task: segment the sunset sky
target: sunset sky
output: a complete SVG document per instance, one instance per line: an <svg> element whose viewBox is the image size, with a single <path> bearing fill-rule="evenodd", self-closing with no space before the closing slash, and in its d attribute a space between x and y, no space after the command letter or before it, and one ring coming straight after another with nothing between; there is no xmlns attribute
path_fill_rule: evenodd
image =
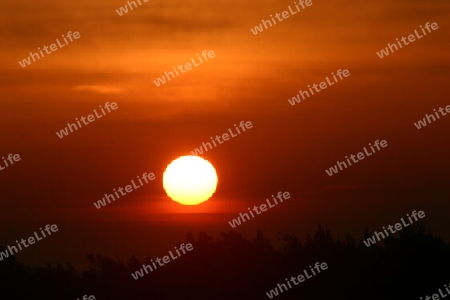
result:
<svg viewBox="0 0 450 300"><path fill-rule="evenodd" d="M98 253L119 257L161 255L182 239L187 231L216 233L231 230L228 221L279 191L289 191L293 198L236 228L239 233L252 237L259 228L275 240L278 231L297 233L302 237L319 223L328 223L336 235L350 232L360 239L365 225L371 232L399 219L413 210L425 210L427 228L449 240L450 232L444 221L448 220L450 131L450 115L419 130L413 124L435 109L449 105L450 45L450 3L446 1L358 1L354 0L316 1L305 10L255 36L250 30L276 12L282 13L294 1L223 1L173 1L151 0L120 17L116 12L127 1L3 0L0 6L0 32L2 40L0 118L0 157L18 153L22 160L0 172L0 245L8 245L47 224L58 224L59 231L50 238L17 255L23 261L37 264L56 261L82 263L87 253ZM209 201L194 207L181 206L167 198L162 185L162 173L171 161L190 152L215 135L221 135L241 121L252 121L252 129L207 152L202 156L216 167L219 182L216 193ZM145 172L154 172L156 179L102 209L96 209L92 203ZM354 154L377 139L388 141L387 148L331 177L324 172L347 155ZM339 69L349 69L351 76L293 107L287 101L309 85L320 82ZM375 54L397 38L411 34L428 22L438 22L439 29L382 59ZM106 102L117 102L117 110L61 139L55 133L82 116L86 116ZM159 87L152 82L178 64L184 64L204 50L214 50L215 57ZM69 31L79 31L81 38L23 68L17 63L44 45L49 45Z"/></svg>

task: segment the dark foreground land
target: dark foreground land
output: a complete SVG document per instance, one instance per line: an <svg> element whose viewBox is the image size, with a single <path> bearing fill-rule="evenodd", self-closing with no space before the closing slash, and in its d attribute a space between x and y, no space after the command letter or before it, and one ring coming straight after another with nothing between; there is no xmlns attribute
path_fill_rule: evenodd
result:
<svg viewBox="0 0 450 300"><path fill-rule="evenodd" d="M368 246L348 235L341 239L334 239L328 227L319 226L316 232L302 241L294 235L280 235L285 247L276 251L260 230L254 239L248 241L235 232L223 233L219 239L200 232L197 237L188 232L184 242L193 244L195 249L136 281L130 274L140 269L143 263L134 258L124 262L97 255L88 255L89 270L78 271L69 264L43 267L28 267L11 257L0 262L0 299L40 299L76 299L86 295L93 295L98 299L116 300L121 299L143 300L154 299L270 299L266 294L280 283L285 283L285 278L296 277L317 262L327 262L328 269L273 298L276 299L381 299L418 299L436 293L450 282L450 247L442 239L426 232L423 224L418 223L401 231L399 235L387 238L376 246ZM370 237L366 231L363 238Z"/></svg>

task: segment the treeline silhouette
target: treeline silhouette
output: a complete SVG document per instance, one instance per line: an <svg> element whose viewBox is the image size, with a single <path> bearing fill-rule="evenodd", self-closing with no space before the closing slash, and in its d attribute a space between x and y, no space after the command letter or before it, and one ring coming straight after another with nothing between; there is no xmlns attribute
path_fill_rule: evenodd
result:
<svg viewBox="0 0 450 300"><path fill-rule="evenodd" d="M99 255L88 255L89 269L78 272L71 264L41 267L28 267L12 256L0 262L0 299L59 299L76 299L86 295L93 295L98 299L129 299L133 300L168 299L269 299L266 294L280 283L285 283L285 278L296 277L317 262L327 262L328 269L280 294L274 299L351 299L365 300L378 299L418 299L426 295L431 295L450 281L450 246L441 238L425 232L424 223L417 223L375 245L368 247L348 234L342 239L333 237L328 227L319 225L316 231L303 240L292 234L279 234L283 247L276 250L260 230L254 239L248 240L236 232L222 233L217 239L201 231L196 237L191 233L186 234L184 243L193 243L194 250L135 281L130 274L140 269L143 263L149 264L149 259L141 261L133 257L124 262ZM363 234L364 240L370 236L366 229Z"/></svg>

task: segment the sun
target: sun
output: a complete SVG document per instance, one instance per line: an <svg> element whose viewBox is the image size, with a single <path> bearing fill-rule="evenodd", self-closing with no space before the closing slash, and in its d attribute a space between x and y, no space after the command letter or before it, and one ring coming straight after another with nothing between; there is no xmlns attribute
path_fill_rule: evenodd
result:
<svg viewBox="0 0 450 300"><path fill-rule="evenodd" d="M182 156L171 162L167 167L163 175L163 186L168 196L174 201L184 205L197 205L208 200L215 192L218 180L215 168L206 160L197 156Z"/></svg>

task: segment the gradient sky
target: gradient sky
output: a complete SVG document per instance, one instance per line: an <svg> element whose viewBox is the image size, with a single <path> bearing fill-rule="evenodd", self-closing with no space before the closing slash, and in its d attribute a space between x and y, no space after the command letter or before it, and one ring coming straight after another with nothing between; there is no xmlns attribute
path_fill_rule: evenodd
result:
<svg viewBox="0 0 450 300"><path fill-rule="evenodd" d="M418 131L413 124L437 108L450 105L448 80L450 64L449 50L450 2L444 1L314 1L312 6L255 36L249 30L271 15L286 10L294 1L170 1L152 0L120 17L115 11L127 1L3 1L0 5L0 32L2 40L0 118L0 156L19 153L23 160L0 172L0 244L9 245L19 238L29 237L39 226L56 223L60 229L56 235L17 255L26 262L83 261L84 255L93 251L117 257L160 255L173 247L188 230L214 232L231 230L228 221L279 191L289 191L293 198L238 228L238 232L251 236L259 228L274 238L279 230L303 234L314 229L318 222L328 223L336 234L351 232L359 237L365 225L371 232L392 223L414 210L425 210L425 222L430 230L449 239L450 231L442 226L447 217L449 190L450 117L445 117ZM169 201L162 188L162 174L167 164L197 147L211 136L220 135L242 120L253 122L253 128L203 155L216 167L219 178L218 190L211 200L199 207L185 207ZM145 172L155 172L156 180L97 211L92 203L114 188L123 187L132 179ZM330 178L324 170L378 139L386 139L389 147ZM309 84L318 83L338 69L349 69L351 76L293 107L286 102ZM119 103L117 110L62 139L54 133L108 101ZM381 60L376 53L397 39L408 35L427 22L438 22L439 29ZM152 82L175 65L184 64L204 50L214 50L216 57L159 87ZM39 48L50 44L69 31L80 31L81 38L22 69L17 63Z"/></svg>

